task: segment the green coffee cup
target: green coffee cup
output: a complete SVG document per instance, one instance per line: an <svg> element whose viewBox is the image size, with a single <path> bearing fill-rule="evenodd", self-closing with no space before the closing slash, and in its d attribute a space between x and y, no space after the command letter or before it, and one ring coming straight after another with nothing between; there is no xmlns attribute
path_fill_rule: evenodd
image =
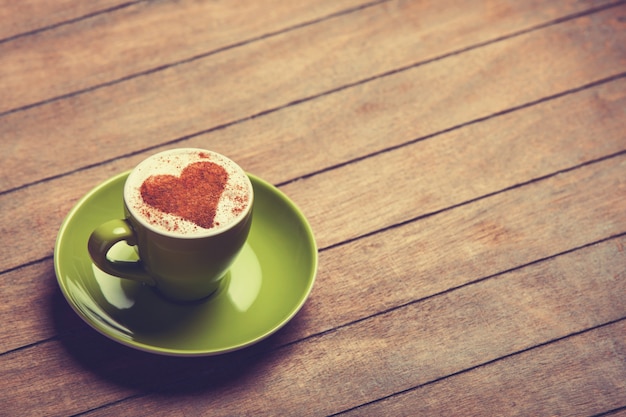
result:
<svg viewBox="0 0 626 417"><path fill-rule="evenodd" d="M217 290L228 270L245 244L252 221L253 191L251 182L243 170L231 160L217 153L193 148L184 148L159 153L143 161L129 174L124 187L124 219L113 219L97 227L89 237L88 250L95 265L106 273L117 277L138 281L154 288L167 299L184 302L201 300L209 296ZM166 179L166 192L160 197L172 200L167 202L185 208L185 198L196 200L209 198L202 193L210 194L201 182L207 177L192 178L187 168L193 165L195 169L203 164L216 164L224 167L229 174L217 208L213 227L199 226L178 214L166 212L147 203L148 199L139 197L145 181L156 179ZM138 261L110 259L111 248L123 241L137 249ZM228 198L240 205L228 204Z"/></svg>

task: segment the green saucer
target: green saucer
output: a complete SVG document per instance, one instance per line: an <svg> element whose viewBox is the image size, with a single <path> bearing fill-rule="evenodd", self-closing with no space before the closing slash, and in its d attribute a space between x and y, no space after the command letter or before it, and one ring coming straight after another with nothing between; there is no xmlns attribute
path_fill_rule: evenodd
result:
<svg viewBox="0 0 626 417"><path fill-rule="evenodd" d="M195 304L181 305L166 301L150 288L137 283L107 275L93 264L87 251L87 240L95 227L108 220L123 217L123 187L128 171L109 179L84 196L70 212L61 226L55 246L54 261L58 283L69 304L84 321L107 337L134 348L159 354L183 356L200 356L220 354L249 346L271 335L283 326L300 310L312 289L317 269L317 248L311 229L306 219L296 206L278 188L250 174L255 193L253 223L247 242L217 293L206 300ZM126 245L118 245L112 249L118 252L115 257L134 257L134 251Z"/></svg>

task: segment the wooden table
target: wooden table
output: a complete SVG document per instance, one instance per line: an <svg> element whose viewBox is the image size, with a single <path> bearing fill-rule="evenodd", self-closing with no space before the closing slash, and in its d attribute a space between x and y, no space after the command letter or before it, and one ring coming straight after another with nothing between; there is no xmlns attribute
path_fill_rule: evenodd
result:
<svg viewBox="0 0 626 417"><path fill-rule="evenodd" d="M559 0L384 1L354 0L280 1L1 0L0 13L0 324L0 416L265 416L380 416L419 415L626 416L626 2ZM280 331L254 346L223 355L197 358L161 356L125 347L93 330L74 313L58 288L53 265L53 248L61 222L77 201L91 189L157 151L179 147L202 147L224 153L258 176L277 186L300 207L312 225L320 252L316 285L302 310Z"/></svg>

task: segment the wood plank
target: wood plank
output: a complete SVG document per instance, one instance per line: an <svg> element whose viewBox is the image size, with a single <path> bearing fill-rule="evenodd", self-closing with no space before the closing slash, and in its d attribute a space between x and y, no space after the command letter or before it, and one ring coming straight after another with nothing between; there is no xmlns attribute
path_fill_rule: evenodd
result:
<svg viewBox="0 0 626 417"><path fill-rule="evenodd" d="M331 15L352 8L367 4L367 0L352 0L304 2L288 2L275 0L268 2L241 1L235 6L225 1L209 1L182 0L168 1L136 2L132 5L56 28L50 31L21 38L0 45L0 57L2 55L0 112L4 112L136 74L195 58L200 55L213 53L219 49L242 43Z"/></svg>
<svg viewBox="0 0 626 417"><path fill-rule="evenodd" d="M375 157L344 168L283 187L305 210L316 229L318 241L325 245L333 244L421 214L435 211L534 178L622 150L622 134L625 130L626 117L620 116L626 107L626 80L622 79L503 116ZM64 301L57 292L52 262L48 261L9 272L2 277L4 291L0 291L0 322L4 323L0 337L0 353L57 335L57 329L41 317L48 316L52 309L63 310ZM66 197L47 193L48 184L34 187L32 194L23 190L0 198L31 208L27 211L18 211L18 217L4 218L3 229L17 236L16 241L28 241L30 246L2 253L6 266L11 258L18 264L50 255L57 228L80 187L91 187L83 174L77 174L71 182L58 188L68 190ZM379 195L382 190L396 190L386 179L396 180L394 175L386 175L376 184L368 183L369 189L364 188L360 181L349 181L350 177L361 178L376 165L404 166L412 161L414 166L429 166L428 161L439 161L407 184L405 180L394 194L399 212L388 212L389 216L367 218L360 195L369 191ZM339 272L342 256L349 256L340 248L340 255L322 254L321 280ZM337 228L332 219L326 219L327 208L333 206L360 219L358 223L343 217L345 225ZM345 197L343 203L331 198L319 200L317 190L327 189L330 185ZM305 331L316 332L326 329L323 323L332 317L323 317ZM452 170L459 166L450 150L459 150L467 170ZM605 139L593 141L593 146L580 146L589 137ZM29 241L33 228L41 238L41 242ZM467 181L468 172L482 173L473 181ZM386 300L380 308L407 300ZM95 173L106 175L112 170L99 168ZM68 310L65 320L69 323L73 313ZM59 206L59 210L52 214L49 206ZM494 158L494 154L507 155L504 159ZM333 180L346 185L337 188ZM420 211L406 209L420 206ZM321 304L312 310L326 308ZM125 167L112 167L114 171ZM409 196L415 200L404 200ZM338 234L336 228L344 233Z"/></svg>
<svg viewBox="0 0 626 417"><path fill-rule="evenodd" d="M394 228L321 253L318 282L308 303L311 307L302 314L309 324L297 337L303 337L331 329L362 317L441 292L572 248L619 233L626 232L626 220L620 210L620 202L625 196L624 175L626 164L626 154L513 189L400 227ZM6 342L1 348L8 350L49 337L53 326L47 322L39 322L48 310L49 296L55 286L51 263L46 266L29 267L4 274L1 278L9 283L18 281L25 286L2 285L0 317L10 324L3 328ZM47 307L33 310L17 322L10 320L14 310L25 311L32 305ZM46 290L39 291L39 268L45 268ZM377 278L380 274L389 278L380 284ZM334 300L332 309L325 305L328 300ZM536 220L535 224L527 224L528 217ZM363 303L353 303L354 295ZM402 282L402 290L398 291L397 282ZM47 201L39 194L35 200ZM422 272L418 277L413 274L416 269ZM324 284L328 279L335 284ZM611 198L599 198L605 194Z"/></svg>
<svg viewBox="0 0 626 417"><path fill-rule="evenodd" d="M351 165L281 187L304 211L313 226L319 246L324 247L418 216L422 215L544 175L624 150L623 132L626 122L626 79L616 81L476 124ZM14 216L0 218L0 229L23 244L19 247L0 247L0 272L51 255L58 227L77 199L106 178L132 167L152 151L10 193L0 195L0 206L4 212L14 212ZM314 146L316 142L301 138L289 142L267 141L262 147L244 135L232 144L225 134L223 143L231 143L234 148L217 150L232 156L246 169L271 181L297 174L300 164L326 152L296 154L303 141ZM389 171L373 178L368 172L375 172L379 164L392 167L399 163L408 163L418 171L411 176ZM394 208L375 215L365 212L373 207L363 202L373 191L382 195L377 207L387 206ZM380 147L385 139L403 135L392 129L378 138ZM204 146L201 138L188 141L187 146ZM596 138L591 146L582 146L589 137ZM328 219L328 212L334 207L341 209ZM35 232L40 238L34 241L28 237ZM389 205L390 198L402 203ZM335 216L344 223L338 228ZM494 158L502 151L505 159ZM350 221L352 215L359 218L358 222ZM295 161L282 163L276 161L289 161L293 154ZM318 191L334 189L333 194ZM468 181L470 175L477 180ZM19 208L29 207L28 212Z"/></svg>
<svg viewBox="0 0 626 417"><path fill-rule="evenodd" d="M451 206L608 155L626 150L626 78L613 82L463 127L439 136L396 149L308 178L285 185L281 188L304 208L317 235L318 246L322 248L413 218L436 212ZM395 167L411 167L401 171ZM330 194L322 190L334 190Z"/></svg>
<svg viewBox="0 0 626 417"><path fill-rule="evenodd" d="M3 117L0 126L6 157L1 156L0 189L6 190L170 141L177 140L328 90L392 69L472 45L502 34L487 24L477 25L476 19L466 22L458 36L442 36L441 39L463 39L456 44L422 43L409 17L421 11L422 2L411 2L388 18L389 12L374 7L249 45L113 86ZM214 149L229 148L229 141L246 142L245 149L258 149L255 140L271 140L298 144L287 158L273 164L279 173L287 166L300 167L295 176L345 161L372 152L531 101L613 75L623 70L626 58L618 53L626 35L614 23L623 7L570 21L382 78L316 100L296 112L282 113L281 122L270 126L270 130L251 131L247 137L207 134L197 140ZM373 130L345 126L370 126L368 118L398 123L403 135L386 137L379 130L383 123ZM506 21L510 28L522 29L545 21L542 15L529 12L532 19L514 13ZM363 30L374 25L373 21L391 34L372 39L387 39L382 45L362 45ZM43 140L50 145L49 151L62 156L53 160L30 151ZM362 144L350 152L341 143L358 136ZM346 50L337 61L325 54L326 48ZM582 41L589 36L608 46L600 49ZM354 124L336 123L334 112L354 120ZM387 59L390 49L408 52L393 59ZM310 141L313 153L302 152L303 141ZM285 48L303 54L285 58ZM525 51L546 51L529 53L521 63L518 56ZM206 83L206 73L213 73L213 82ZM306 110L313 110L313 115L303 118ZM249 152L238 148L234 156ZM417 55L412 50L428 49ZM220 97L212 102L206 97Z"/></svg>
<svg viewBox="0 0 626 417"><path fill-rule="evenodd" d="M1 276L2 288L0 292L0 317L3 323L0 332L0 353L23 347L47 339L66 335L84 327L84 324L69 306L58 288L52 259L40 262L7 273ZM61 328L54 323L63 323Z"/></svg>
<svg viewBox="0 0 626 417"><path fill-rule="evenodd" d="M89 155L89 149L50 147L45 164L63 150L61 161L79 160L82 166L54 162L33 173L23 164L11 174L35 179L0 191L0 232L6 239L0 257L0 415L50 416L186 415L545 415L616 416L626 412L626 217L623 203L626 196L626 47L626 0L619 7L562 19L539 28L436 58L432 61L356 83L246 119L172 143L163 141L168 129L109 157ZM214 140L247 169L280 184L311 219L321 247L318 281L304 309L278 334L247 349L214 358L170 358L138 352L108 340L81 322L64 300L54 280L51 252L58 224L71 205L93 185L130 166L154 150L194 143L208 147ZM447 18L429 24L448 28L465 5L448 4ZM53 136L56 112L46 119L23 119L24 126L34 122L47 123ZM364 40L385 36L373 20ZM171 79L175 83L191 75L181 67ZM537 5L532 17L561 5ZM403 0L389 1L383 7L394 12ZM243 132L242 147L226 142ZM345 221L323 221L337 210ZM5 118L0 115L0 156L4 150L2 128ZM42 137L23 144L41 147ZM110 122L81 131L85 136ZM340 54L339 77L347 65ZM487 11L509 15L506 0L504 9ZM451 35L436 27L432 36ZM286 50L303 43L284 41ZM78 109L80 102L57 100ZM595 7L595 2L579 1L581 7ZM85 97L107 87L75 95ZM256 43L278 41L274 35Z"/></svg>
<svg viewBox="0 0 626 417"><path fill-rule="evenodd" d="M110 404L89 414L96 416L135 414L139 409L143 415L199 414L208 410L215 416L236 414L317 415L338 412L433 381L626 316L626 307L622 295L626 289L623 266L625 237L621 237L460 288L276 350L271 350L272 339L253 349L215 358L163 358L134 351L106 340L93 331L83 331L69 337L0 356L0 365L5 377L0 380L0 400L8 405L11 398L30 398L31 402L18 409L24 415L77 413ZM611 336L624 334L626 322L622 321L606 328L611 332L603 339L614 343L614 354L606 368L614 385L606 385L606 395L614 399L624 398L623 383L617 384L616 376L623 376L624 339ZM332 310L337 297L325 299ZM578 337L558 343L580 343ZM12 384L18 378L33 384ZM47 379L39 378L41 369L46 369ZM597 374L586 374L594 385ZM616 360L622 360L622 368L613 366ZM598 258L616 262L595 262ZM334 290L341 290L335 282ZM543 365L557 366L552 362Z"/></svg>
<svg viewBox="0 0 626 417"><path fill-rule="evenodd" d="M620 201L626 197L626 155L562 174L435 215L375 234L321 253L318 282L309 302L312 315L306 317L318 331L328 330L362 317L375 314L479 280L613 235L626 232L626 219L621 209ZM332 309L326 306L327 300L332 300Z"/></svg>
<svg viewBox="0 0 626 417"><path fill-rule="evenodd" d="M51 416L65 416L72 415L81 410L80 403L94 402L94 397L101 398L95 401L111 401L129 392L127 387L119 386L112 382L108 382L103 378L96 377L85 369L81 369L81 363L67 353L57 341L35 349L41 351L42 355L36 356L32 355L33 350L22 351L18 354L11 357L5 356L0 357L3 380L0 384L6 391L0 395L3 406L3 413L8 416L17 415L26 417L42 415ZM74 383L59 385L59 381L68 377L72 378ZM20 396L31 389L36 389L27 397ZM84 345L88 348L95 347L88 344ZM109 346L105 341L104 346Z"/></svg>
<svg viewBox="0 0 626 417"><path fill-rule="evenodd" d="M89 15L102 12L131 3L131 1L119 0L93 0L85 2L78 2L71 0L56 0L52 2L37 0L22 0L18 1L8 0L0 0L0 7L0 42L5 42L11 38L73 21Z"/></svg>
<svg viewBox="0 0 626 417"><path fill-rule="evenodd" d="M626 330L624 321L613 325L597 329L578 336L534 349L410 391L339 415L344 416L379 416L383 415L406 416L410 415L517 416L561 416L565 415L585 417L593 415L612 416L626 416L626 344L622 336ZM621 409L613 414L613 409Z"/></svg>

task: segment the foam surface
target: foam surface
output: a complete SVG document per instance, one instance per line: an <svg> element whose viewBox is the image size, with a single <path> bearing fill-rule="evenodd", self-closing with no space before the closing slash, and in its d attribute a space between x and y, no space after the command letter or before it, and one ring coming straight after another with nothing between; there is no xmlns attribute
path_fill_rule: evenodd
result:
<svg viewBox="0 0 626 417"><path fill-rule="evenodd" d="M185 148L167 151L154 155L140 163L130 174L125 185L124 196L128 209L143 222L162 233L184 236L192 236L212 234L228 228L247 214L252 202L252 186L245 172L236 163L222 155L201 149ZM222 166L228 174L228 180L218 204L213 227L209 228L203 228L192 222L175 215L163 212L145 203L141 195L140 188L144 181L151 176L158 175L171 175L179 177L183 169L192 163L208 161Z"/></svg>

